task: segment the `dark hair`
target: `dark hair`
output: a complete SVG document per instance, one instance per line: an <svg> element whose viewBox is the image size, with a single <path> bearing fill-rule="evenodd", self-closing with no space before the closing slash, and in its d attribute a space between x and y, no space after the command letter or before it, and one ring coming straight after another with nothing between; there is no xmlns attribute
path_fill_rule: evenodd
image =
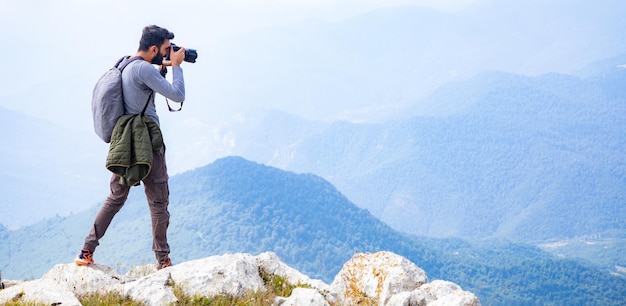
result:
<svg viewBox="0 0 626 306"><path fill-rule="evenodd" d="M150 25L145 27L144 27L140 41L138 51L146 51L153 45L160 47L164 43L166 39L174 39L174 34L166 29L159 27L155 25Z"/></svg>

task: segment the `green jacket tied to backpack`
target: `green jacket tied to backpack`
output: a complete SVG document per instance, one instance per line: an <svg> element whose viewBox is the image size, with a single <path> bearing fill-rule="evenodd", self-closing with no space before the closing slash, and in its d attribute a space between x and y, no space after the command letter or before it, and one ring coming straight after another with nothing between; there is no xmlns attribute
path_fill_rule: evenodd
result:
<svg viewBox="0 0 626 306"><path fill-rule="evenodd" d="M153 152L164 153L164 145L162 135L159 126L146 115L124 115L119 118L113 130L108 156L107 157L106 168L120 177L120 184L132 186L136 186L150 173L152 164Z"/></svg>

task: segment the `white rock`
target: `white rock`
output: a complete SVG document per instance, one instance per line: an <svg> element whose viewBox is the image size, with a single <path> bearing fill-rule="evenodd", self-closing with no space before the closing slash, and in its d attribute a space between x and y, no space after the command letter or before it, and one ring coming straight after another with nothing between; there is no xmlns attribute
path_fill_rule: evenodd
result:
<svg viewBox="0 0 626 306"><path fill-rule="evenodd" d="M136 266L131 267L128 271L124 276L123 281L126 282L133 281L150 275L156 271L156 267L155 264L148 264L144 265Z"/></svg>
<svg viewBox="0 0 626 306"><path fill-rule="evenodd" d="M81 306L80 302L72 291L62 288L60 288L52 282L39 279L39 280L25 282L21 282L11 287L0 291L0 304L3 305L8 302L15 301L21 302L27 304L34 303L38 304L72 306Z"/></svg>
<svg viewBox="0 0 626 306"><path fill-rule="evenodd" d="M170 305L176 302L177 300L173 290L173 282L170 274L169 269L163 269L155 273L131 282L120 285L111 286L110 290L118 292L124 296L128 296L134 301L138 301L150 306Z"/></svg>
<svg viewBox="0 0 626 306"><path fill-rule="evenodd" d="M93 293L103 294L106 293L106 288L114 284L119 284L119 276L109 267L98 265L93 265L89 267L80 267L73 264L60 264L55 266L38 280L27 282L18 283L7 289L0 291L0 304L19 297L21 301L28 302L37 302L47 304L63 303L61 305L81 305L77 297ZM10 296L8 300L5 297Z"/></svg>
<svg viewBox="0 0 626 306"><path fill-rule="evenodd" d="M386 305L391 306L476 306L481 306L480 302L476 296L470 292L464 291L457 285L448 281L436 280L423 286L411 292L403 292L395 295L390 298Z"/></svg>
<svg viewBox="0 0 626 306"><path fill-rule="evenodd" d="M415 300L411 299L411 292L406 292L406 291L394 295L387 301L386 305L391 306L425 306L426 304L425 299L422 298L421 300Z"/></svg>
<svg viewBox="0 0 626 306"><path fill-rule="evenodd" d="M106 293L106 287L120 283L121 276L117 275L114 270L109 267L95 264L88 267L82 267L72 263L70 264L59 264L42 276L41 280L59 288L63 288L70 291L79 296L95 293L102 294Z"/></svg>
<svg viewBox="0 0 626 306"><path fill-rule="evenodd" d="M363 253L355 254L352 259L345 263L342 269L335 278L329 290L334 302L337 299L341 304L356 305L361 303L383 305L394 295L406 291L412 291L418 288L423 284L427 282L427 276L425 272L407 259L391 252L379 252L375 253Z"/></svg>
<svg viewBox="0 0 626 306"><path fill-rule="evenodd" d="M288 283L293 285L306 284L321 291L327 291L329 286L321 280L311 279L297 270L289 266L279 259L279 258L274 252L265 252L256 256L257 264L267 273L277 275L284 277Z"/></svg>
<svg viewBox="0 0 626 306"><path fill-rule="evenodd" d="M329 303L325 299L323 295L319 293L317 289L303 288L294 288L290 297L286 298L282 297L277 297L273 305L278 306L329 306Z"/></svg>
<svg viewBox="0 0 626 306"><path fill-rule="evenodd" d="M249 292L253 292L259 290L265 290L263 280L261 279L255 257L249 254L242 254L228 254L220 256L214 256L202 259L187 262L167 268L170 272L174 283L182 289L186 295L192 296L196 295L207 296L223 295L236 296L242 296Z"/></svg>
<svg viewBox="0 0 626 306"><path fill-rule="evenodd" d="M462 290L462 288L456 284L448 281L436 280L430 283L425 284L418 289L411 293L411 298L416 300L424 298L428 306L450 305L455 306L477 306L481 305L479 300L473 293Z"/></svg>
<svg viewBox="0 0 626 306"><path fill-rule="evenodd" d="M20 283L24 282L25 281L16 280L12 280L2 279L2 281L0 285L0 289L5 289Z"/></svg>
<svg viewBox="0 0 626 306"><path fill-rule="evenodd" d="M464 291L456 284L439 280L428 283L424 271L403 257L390 252L380 252L372 254L357 254L345 264L330 286L319 280L313 280L281 261L276 254L268 252L255 256L248 254L229 254L185 262L153 273L152 266L140 266L123 276L118 275L113 269L103 266L79 267L72 263L57 265L38 280L15 283L10 287L0 291L0 304L15 300L25 303L80 305L78 296L114 292L147 305L169 305L178 301L173 293L176 286L188 296L212 297L218 295L224 295L241 297L248 293L266 290L258 270L283 277L292 285L307 284L314 288L295 288L290 297L276 297L274 305L301 305L328 306L329 302L341 305L353 305L364 304L373 305L432 306L442 305L477 306L481 304L474 294Z"/></svg>

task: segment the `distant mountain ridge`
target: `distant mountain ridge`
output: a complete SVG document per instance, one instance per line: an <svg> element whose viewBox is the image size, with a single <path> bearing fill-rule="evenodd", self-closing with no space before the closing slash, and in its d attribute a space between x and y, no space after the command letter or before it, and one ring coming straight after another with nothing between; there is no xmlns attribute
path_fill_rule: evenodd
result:
<svg viewBox="0 0 626 306"><path fill-rule="evenodd" d="M356 207L327 181L310 174L296 174L248 161L240 157L226 157L206 166L171 177L171 219L169 234L173 260L179 262L227 253L248 252L255 254L267 251L274 251L288 264L313 277L328 281L355 252L372 252L388 250L406 257L424 269L432 279L448 279L477 294L481 300L498 305L533 305L537 300L567 302L583 300L596 301L601 298L610 305L626 297L626 279L611 275L607 272L566 260L557 259L536 248L495 241L476 246L459 240L439 240L413 237L396 232L364 210ZM35 278L57 263L70 262L80 247L98 207L94 207L83 213L50 219L18 230L0 232L0 268L6 278ZM95 261L121 270L137 264L152 263L150 224L145 197L140 187L134 189L127 203L115 219L95 255Z"/></svg>
<svg viewBox="0 0 626 306"><path fill-rule="evenodd" d="M106 191L98 182L106 183L100 179L98 169L103 169L102 164L95 161L98 157L86 150L92 142L81 137L82 133L75 130L68 130L48 121L32 117L19 112L6 109L0 106L0 129L4 131L3 143L0 147L0 172L2 179L0 186L0 194L4 195L0 203L0 223L13 227L31 223L55 215L83 211L86 201L89 206L95 202L98 189Z"/></svg>
<svg viewBox="0 0 626 306"><path fill-rule="evenodd" d="M467 81L446 85L406 113L414 114L411 118L376 124L335 123L289 146L278 149L269 163L297 172L312 172L328 179L352 200L395 228L412 234L432 236L499 237L528 242L626 230L622 219L626 218L626 174L623 170L626 160L623 150L626 145L626 97L618 87L625 79L626 70L614 66L604 73L588 78L557 74L529 77L497 72L483 73ZM252 151L238 152L251 158L256 154ZM267 126L278 120L269 116Z"/></svg>
<svg viewBox="0 0 626 306"><path fill-rule="evenodd" d="M621 254L626 242L626 228L622 220L626 218L626 156L623 151L626 145L626 97L622 86L626 83L625 55L597 62L579 71L578 75L550 74L533 77L494 71L483 72L471 79L447 84L405 111L404 118L377 123L307 121L282 112L259 112L242 115L242 121L225 129L234 146L229 152L295 172L311 172L326 178L353 202L396 229L419 236L476 238L497 237L528 243L547 245L557 254L584 258L605 266L626 265Z"/></svg>

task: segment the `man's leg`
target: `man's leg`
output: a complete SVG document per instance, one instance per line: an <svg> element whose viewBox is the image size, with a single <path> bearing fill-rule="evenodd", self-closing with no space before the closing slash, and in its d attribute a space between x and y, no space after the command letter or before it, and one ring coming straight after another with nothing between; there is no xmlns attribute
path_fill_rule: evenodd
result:
<svg viewBox="0 0 626 306"><path fill-rule="evenodd" d="M167 240L167 231L169 224L170 215L168 211L169 197L168 176L164 153L158 152L153 152L153 159L151 171L147 177L143 181L152 219L153 243L153 250L158 261L168 257L170 250Z"/></svg>
<svg viewBox="0 0 626 306"><path fill-rule="evenodd" d="M84 248L93 253L99 244L99 240L103 237L112 220L115 215L123 206L129 194L130 186L119 184L119 176L113 174L110 181L110 194L105 201L95 219L89 234L85 239Z"/></svg>

